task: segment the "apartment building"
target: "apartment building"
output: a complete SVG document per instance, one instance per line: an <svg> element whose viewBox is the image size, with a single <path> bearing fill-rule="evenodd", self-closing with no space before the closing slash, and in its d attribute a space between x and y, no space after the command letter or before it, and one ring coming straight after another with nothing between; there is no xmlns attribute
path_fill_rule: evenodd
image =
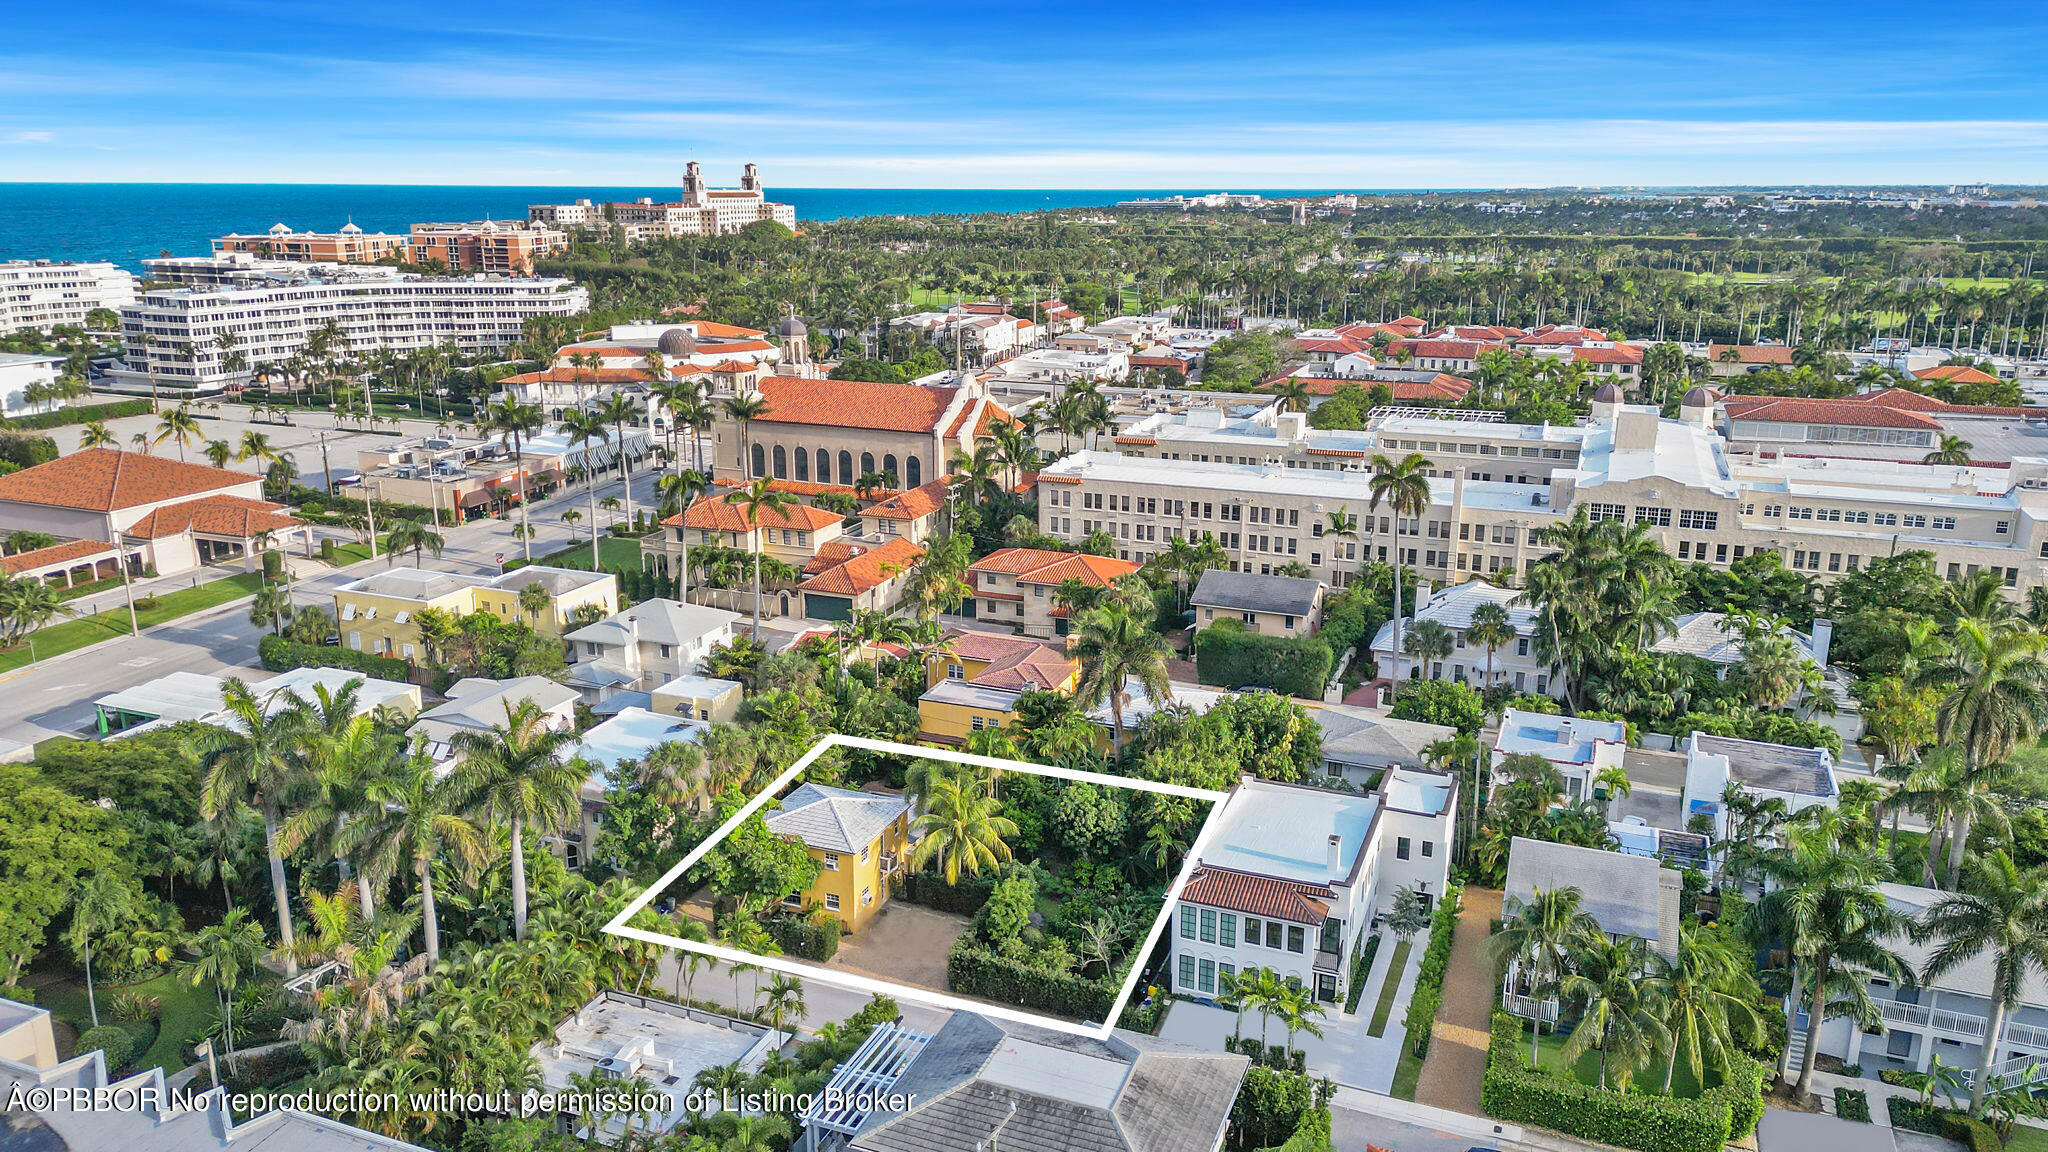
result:
<svg viewBox="0 0 2048 1152"><path fill-rule="evenodd" d="M562 636L582 608L593 607L602 618L618 612L617 578L611 574L531 565L488 577L402 566L390 568L336 588L335 609L343 647L412 661L426 658L417 617L422 609L433 608L455 616L487 611L509 622L525 623L545 635ZM548 592L548 604L535 614L520 605L521 592L536 583Z"/></svg>
<svg viewBox="0 0 2048 1152"><path fill-rule="evenodd" d="M231 234L212 240L210 249L215 256L243 252L267 260L370 263L389 258L405 258L407 239L403 234L366 232L351 221L334 233L300 232L279 221L262 234Z"/></svg>
<svg viewBox="0 0 2048 1152"><path fill-rule="evenodd" d="M732 642L740 616L735 612L656 597L567 633L572 662L566 681L584 693L586 701L596 705L624 693L648 692L680 677L695 675L712 648Z"/></svg>
<svg viewBox="0 0 2048 1152"><path fill-rule="evenodd" d="M1717 399L1718 427L1735 450L1747 453L1856 458L1919 462L1952 437L1964 441L1968 460L1981 464L2003 463L2041 454L2047 445L2048 409L1958 405L1900 388L1890 388L1839 399L1729 395Z"/></svg>
<svg viewBox="0 0 2048 1152"><path fill-rule="evenodd" d="M30 329L46 331L60 325L83 327L90 313L97 309L115 310L136 300L137 282L135 275L108 262L57 262L41 260L0 260L0 334Z"/></svg>
<svg viewBox="0 0 2048 1152"><path fill-rule="evenodd" d="M1711 426L1711 409L1687 408L1685 419L1660 419L1655 409L1624 406L1610 399L1595 402L1593 418L1569 429L1402 414L1361 435L1342 465L1319 469L1305 448L1296 459L1177 450L1162 458L1087 450L1048 466L1039 474L1041 530L1074 542L1100 530L1114 537L1119 557L1142 562L1178 536L1212 535L1230 552L1233 569L1266 572L1294 560L1334 587L1349 581L1359 559L1397 560L1431 581L1458 581L1479 575L1510 584L1546 549L1535 535L1584 508L1589 517L1643 523L1678 560L1723 567L1759 551L1777 552L1789 567L1824 579L1859 570L1870 560L1915 548L1933 553L1938 571L1955 578L1989 568L2017 591L2048 583L2048 459L2020 458L2005 466L1932 465L1897 461L1741 455ZM1370 452L1395 457L1417 452L1429 461L1430 504L1420 517L1395 519L1386 507L1373 510L1364 462ZM1357 540L1330 534L1333 513L1357 524Z"/></svg>
<svg viewBox="0 0 2048 1152"><path fill-rule="evenodd" d="M964 613L987 625L1006 625L1026 635L1048 638L1067 635L1070 612L1054 602L1054 593L1067 579L1077 580L1090 587L1104 588L1137 571L1140 565L1132 561L1083 553L1030 548L1006 548L997 550L970 565L965 573L972 593L963 608Z"/></svg>
<svg viewBox="0 0 2048 1152"><path fill-rule="evenodd" d="M437 261L455 270L505 274L531 274L537 260L568 249L567 233L527 221L500 222L487 220L476 222L414 223L403 245L409 261L415 265Z"/></svg>
<svg viewBox="0 0 2048 1152"><path fill-rule="evenodd" d="M569 316L589 306L588 291L561 278L427 277L380 267L255 261L243 254L220 257L145 262L155 275L200 277L202 285L150 291L120 309L126 355L113 378L127 385L203 391L245 382L304 351L313 333L331 323L340 329L348 351L359 356L378 349L402 350L451 344L462 351L499 350L519 340L526 320L541 315Z"/></svg>
<svg viewBox="0 0 2048 1152"><path fill-rule="evenodd" d="M1213 836L1174 907L1168 966L1174 992L1210 1001L1223 993L1227 977L1264 968L1326 1003L1342 1003L1348 993L1354 956L1379 916L1391 910L1396 892L1407 887L1431 902L1445 890L1457 800L1453 777L1408 769L1388 770L1375 792L1363 793L1245 778L1233 792Z"/></svg>
<svg viewBox="0 0 2048 1152"><path fill-rule="evenodd" d="M948 350L957 348L978 363L986 363L1032 345L1043 331L1034 322L1009 314L1005 305L998 303L961 304L942 311L921 312L890 319L890 329L914 334L927 343Z"/></svg>
<svg viewBox="0 0 2048 1152"><path fill-rule="evenodd" d="M755 222L772 221L792 230L796 227L795 207L769 201L755 164L746 164L739 188L708 188L696 160L687 164L679 201L657 202L650 197L628 202L595 203L583 198L568 204L529 206L529 221L567 228L618 228L633 240L681 236L714 235L735 232Z"/></svg>
<svg viewBox="0 0 2048 1152"><path fill-rule="evenodd" d="M43 394L65 376L66 358L61 356L0 352L0 417L8 418L56 410L63 401ZM32 395L44 396L39 399L30 399Z"/></svg>

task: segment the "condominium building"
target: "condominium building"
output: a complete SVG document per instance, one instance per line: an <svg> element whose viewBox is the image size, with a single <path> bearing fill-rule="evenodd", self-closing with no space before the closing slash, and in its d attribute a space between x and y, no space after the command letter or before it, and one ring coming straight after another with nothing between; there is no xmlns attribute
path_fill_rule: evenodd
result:
<svg viewBox="0 0 2048 1152"><path fill-rule="evenodd" d="M1454 582L1479 574L1510 584L1548 549L1536 535L1575 513L1642 524L1679 560L1722 567L1760 551L1778 552L1790 568L1826 579L1858 570L1874 559L1913 549L1931 552L1942 575L1958 577L1990 568L2010 587L2024 590L2048 581L2048 460L2022 457L2000 467L1735 453L1711 424L1711 406L1688 405L1683 419L1661 419L1655 409L1623 406L1612 384L1597 394L1592 418L1569 428L1403 414L1381 422L1336 453L1279 445L1260 455L1177 446L1160 458L1087 450L1050 465L1039 474L1041 530L1077 542L1098 531L1110 533L1121 557L1143 562L1177 537L1211 535L1229 552L1233 569L1267 572L1294 561L1334 587L1349 581L1360 559L1400 562L1431 580ZM1429 503L1420 516L1396 518L1384 504L1374 508L1364 461L1377 453L1398 459L1413 452L1427 460ZM1333 515L1354 526L1357 539L1334 530Z"/></svg>
<svg viewBox="0 0 2048 1152"><path fill-rule="evenodd" d="M232 234L214 239L211 243L212 253L217 256L233 253L245 253L267 260L370 263L389 258L404 258L407 240L404 234L366 232L351 221L333 233L300 232L279 221L262 234Z"/></svg>
<svg viewBox="0 0 2048 1152"><path fill-rule="evenodd" d="M529 206L529 221L567 228L618 228L635 240L676 236L715 235L734 232L759 221L773 221L793 230L797 226L794 206L768 201L755 164L746 164L739 188L707 188L696 160L687 163L680 200L672 202L655 202L651 197L629 202L596 203L584 198L568 204Z"/></svg>
<svg viewBox="0 0 2048 1152"><path fill-rule="evenodd" d="M66 262L14 260L0 262L0 334L29 329L48 330L59 325L84 326L89 314L96 309L117 309L136 300L136 276L107 262Z"/></svg>
<svg viewBox="0 0 2048 1152"><path fill-rule="evenodd" d="M440 278L353 265L268 262L238 254L223 257L147 261L154 277L192 277L198 285L151 291L120 309L128 352L115 380L198 392L245 381L303 352L313 334L330 323L340 329L346 350L358 356L379 348L402 350L451 344L464 351L500 350L519 339L526 319L541 315L569 316L589 308L588 291L565 279L486 276Z"/></svg>
<svg viewBox="0 0 2048 1152"><path fill-rule="evenodd" d="M1388 770L1377 789L1367 794L1247 778L1236 788L1174 909L1169 968L1174 993L1207 1000L1222 994L1227 978L1263 968L1327 1003L1344 1003L1353 974L1353 959L1378 915L1392 909L1396 892L1406 887L1431 904L1445 890L1457 800L1453 777L1408 769Z"/></svg>
<svg viewBox="0 0 2048 1152"><path fill-rule="evenodd" d="M489 577L400 566L387 569L336 588L333 599L343 647L411 661L426 658L417 614L429 607L455 617L483 611L510 623L525 623L544 635L561 636L572 629L581 609L591 608L600 619L618 612L618 579L611 574L533 565ZM532 613L521 603L523 591L536 584L546 591L546 604Z"/></svg>
<svg viewBox="0 0 2048 1152"><path fill-rule="evenodd" d="M462 223L415 223L403 245L411 264L424 264L437 261L452 269L467 271L530 274L537 260L568 248L568 235L560 230L525 221L502 222L486 221Z"/></svg>

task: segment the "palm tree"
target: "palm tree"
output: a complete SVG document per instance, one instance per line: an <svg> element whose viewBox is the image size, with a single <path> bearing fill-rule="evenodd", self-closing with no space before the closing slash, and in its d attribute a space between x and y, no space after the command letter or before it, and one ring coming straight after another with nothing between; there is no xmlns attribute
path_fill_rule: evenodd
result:
<svg viewBox="0 0 2048 1152"><path fill-rule="evenodd" d="M1973 444L1958 436L1944 433L1939 437L1938 448L1924 455L1921 462L1928 465L1952 465L1959 466L1968 465L1972 459Z"/></svg>
<svg viewBox="0 0 2048 1152"><path fill-rule="evenodd" d="M429 551L438 557L442 554L445 544L443 536L428 525L426 521L401 517L386 538L387 559L409 549L414 553L416 567L423 562L423 553Z"/></svg>
<svg viewBox="0 0 2048 1152"><path fill-rule="evenodd" d="M543 428L544 415L538 406L519 403L508 398L487 407L480 422L482 426L499 434L504 441L509 441L519 482L520 523L523 527L528 524L527 471L523 456L523 438ZM532 559L530 537L522 538L523 557L530 563Z"/></svg>
<svg viewBox="0 0 2048 1152"><path fill-rule="evenodd" d="M89 421L84 425L81 443L81 448L114 448L118 446L118 437L101 421Z"/></svg>
<svg viewBox="0 0 2048 1152"><path fill-rule="evenodd" d="M1890 862L1871 850L1847 848L1841 841L1839 822L1821 821L1792 829L1787 845L1764 856L1760 869L1772 886L1756 907L1757 922L1769 938L1780 941L1791 957L1795 985L1787 1008L1804 992L1808 1019L1805 1050L1795 1089L1799 1099L1811 1093L1820 1026L1828 1017L1847 1016L1872 1027L1881 1022L1865 984L1870 974L1909 984L1914 974L1890 943L1907 935L1911 922L1891 906L1878 887L1891 876Z"/></svg>
<svg viewBox="0 0 2048 1152"><path fill-rule="evenodd" d="M2048 635L2007 622L1988 626L1977 618L1957 620L1950 649L1921 671L1922 682L1947 691L1937 709L1937 734L1942 741L1961 745L1964 774L1968 778L1986 778L2013 749L2040 736L2043 716L2048 708ZM1967 806L1954 813L1949 844L1948 883L1952 888L1959 882L1972 816Z"/></svg>
<svg viewBox="0 0 2048 1152"><path fill-rule="evenodd" d="M1517 634L1506 605L1489 601L1474 607L1465 634L1466 641L1484 648L1486 655L1485 687L1492 688L1494 681L1494 661L1497 650L1515 641Z"/></svg>
<svg viewBox="0 0 2048 1152"><path fill-rule="evenodd" d="M668 492L682 510L683 517L687 517L687 510L710 489L710 480L701 472L690 468L662 478L664 483L669 485ZM677 576L678 602L688 603L690 572L690 557L687 525L679 524L677 528L677 538L680 548Z"/></svg>
<svg viewBox="0 0 2048 1152"><path fill-rule="evenodd" d="M1384 502L1394 517L1394 539L1392 559L1394 600L1392 641L1395 654L1390 677L1392 684L1390 695L1397 694L1400 680L1400 655L1404 650L1402 640L1403 605L1400 524L1402 520L1418 518L1429 507L1430 495L1427 474L1431 462L1419 453L1411 453L1397 463L1384 456L1375 456L1371 463L1373 474L1369 484L1371 510L1376 512Z"/></svg>
<svg viewBox="0 0 2048 1152"><path fill-rule="evenodd" d="M1926 984L1982 956L1990 960L1989 1016L1977 1073L1971 1083L1970 1112L1981 1116L2009 1014L2019 1005L2026 982L2048 976L2048 878L2034 869L2021 870L2006 851L1996 851L1972 861L1973 884L1965 891L1947 894L1926 910L1918 927L1921 934L1938 943L1924 964L1920 979Z"/></svg>
<svg viewBox="0 0 2048 1152"><path fill-rule="evenodd" d="M207 440L202 449L202 453L215 468L224 468L234 455L233 446L226 440L222 439Z"/></svg>
<svg viewBox="0 0 2048 1152"><path fill-rule="evenodd" d="M772 1030L790 1034L792 1021L800 1022L808 1009L804 996L804 986L801 980L785 975L776 975L767 987L765 1014Z"/></svg>
<svg viewBox="0 0 2048 1152"><path fill-rule="evenodd" d="M1294 1050L1294 1040L1297 1034L1305 1033L1320 1038L1324 1033L1315 1020L1327 1015L1327 1010L1310 995L1304 987L1288 983L1278 1009L1286 1036L1286 1047L1290 1052Z"/></svg>
<svg viewBox="0 0 2048 1152"><path fill-rule="evenodd" d="M1456 635L1450 628L1440 622L1426 620L1416 622L1402 641L1403 652L1417 660L1418 670L1424 678L1431 678L1429 669L1432 662L1448 658L1455 649Z"/></svg>
<svg viewBox="0 0 2048 1152"><path fill-rule="evenodd" d="M265 943L260 927L249 918L245 909L233 908L217 923L200 930L186 946L193 957L184 970L193 987L211 981L223 1018L223 1038L230 1053L234 1051L233 1009L235 994L243 977L255 967ZM289 959L291 952L287 946L285 953Z"/></svg>
<svg viewBox="0 0 2048 1152"><path fill-rule="evenodd" d="M530 699L506 704L506 721L486 732L461 732L450 743L460 762L451 777L453 807L489 825L504 824L509 827L515 936L524 940L527 926L527 895L524 838L529 829L544 836L567 824L579 811L581 786L588 774L579 762L567 759L564 754L575 741L573 734L549 728L547 715Z"/></svg>
<svg viewBox="0 0 2048 1152"><path fill-rule="evenodd" d="M1082 667L1074 698L1090 707L1107 699L1112 716L1114 754L1120 756L1125 742L1124 706L1128 703L1130 682L1135 680L1156 708L1171 699L1171 686L1166 668L1168 650L1165 640L1125 606L1110 604L1084 613L1077 622L1071 643L1072 656Z"/></svg>
<svg viewBox="0 0 2048 1152"><path fill-rule="evenodd" d="M750 545L754 560L753 567L754 630L758 637L762 624L761 557L765 547L761 522L764 513L772 513L784 520L788 520L788 510L795 502L792 496L776 487L773 478L763 476L755 479L743 486L729 491L724 498L726 503L738 506L749 529Z"/></svg>
<svg viewBox="0 0 2048 1152"><path fill-rule="evenodd" d="M66 939L72 951L82 962L87 986L89 1011L93 1027L99 1027L92 965L95 941L112 930L137 919L140 912L139 891L133 883L105 872L94 872L82 877L71 902L71 920L66 932Z"/></svg>
<svg viewBox="0 0 2048 1152"><path fill-rule="evenodd" d="M1625 1089L1635 1072L1657 1051L1671 1042L1662 1017L1665 983L1661 977L1642 975L1652 954L1640 936L1616 940L1599 939L1582 947L1573 959L1573 968L1560 984L1561 998L1575 1010L1578 1020L1560 1053L1568 1068L1589 1048L1597 1046L1601 1054L1599 1087L1607 1088L1611 1072L1617 1085Z"/></svg>
<svg viewBox="0 0 2048 1152"><path fill-rule="evenodd" d="M529 627L538 630L541 615L553 604L553 597L546 584L536 579L521 587L515 599L519 608L526 616Z"/></svg>
<svg viewBox="0 0 2048 1152"><path fill-rule="evenodd" d="M1598 922L1584 909L1582 891L1570 887L1536 892L1527 903L1512 897L1505 903L1503 922L1490 944L1498 963L1514 962L1527 983L1531 999L1540 1003L1556 996L1577 949L1601 936ZM1538 1066L1542 1024L1540 1007L1531 1028L1531 1068Z"/></svg>
<svg viewBox="0 0 2048 1152"><path fill-rule="evenodd" d="M640 410L629 397L615 392L595 410L594 415L612 425L615 434L614 441L617 446L627 523L633 523L635 518L631 488L630 454L627 448L624 433L626 425L637 420L641 414Z"/></svg>
<svg viewBox="0 0 2048 1152"><path fill-rule="evenodd" d="M293 615L294 607L291 591L286 583L279 581L262 585L251 602L249 616L251 623L259 627L268 624L273 634L280 634Z"/></svg>
<svg viewBox="0 0 2048 1152"><path fill-rule="evenodd" d="M1664 1022L1672 1040L1662 1091L1670 1096L1678 1057L1683 1053L1691 1070L1703 1080L1709 1067L1725 1069L1737 1047L1762 1042L1765 1027L1755 1008L1756 988L1742 957L1721 938L1701 927L1681 928L1675 962L1667 963L1661 972Z"/></svg>
<svg viewBox="0 0 2048 1152"><path fill-rule="evenodd" d="M734 396L725 400L722 407L727 416L736 422L740 440L739 449L738 472L744 478L755 479L751 461L750 425L752 421L768 414L769 408L765 397L757 391Z"/></svg>
<svg viewBox="0 0 2048 1152"><path fill-rule="evenodd" d="M598 483L590 449L591 445L609 442L612 434L610 427L601 415L581 409L574 409L564 413L560 421L571 445L584 447L585 466L591 477L587 487L590 509L592 570L596 572L601 566L596 497Z"/></svg>
<svg viewBox="0 0 2048 1152"><path fill-rule="evenodd" d="M362 819L351 825L351 843L361 845L365 872L388 879L409 868L417 879L428 968L438 966L440 952L438 914L433 878L433 863L444 856L452 859L468 883L489 856L488 843L481 831L456 809L452 781L442 779L426 757L412 757L397 772L377 781L370 794L376 806Z"/></svg>
<svg viewBox="0 0 2048 1152"><path fill-rule="evenodd" d="M169 439L177 445L181 462L185 459L187 446L195 440L203 438L197 419L183 403L163 415L156 427L156 434L151 442L159 444Z"/></svg>
<svg viewBox="0 0 2048 1152"><path fill-rule="evenodd" d="M920 801L923 812L912 825L912 835L916 842L908 863L917 869L936 859L948 885L957 885L962 874L976 875L1010 861L1013 853L1004 838L1019 835L1018 825L1011 819L999 814L997 801L978 785L964 782L965 773L943 773L930 781Z"/></svg>
<svg viewBox="0 0 2048 1152"><path fill-rule="evenodd" d="M242 679L231 677L222 686L222 704L228 723L199 725L186 741L202 772L201 815L211 821L247 801L262 814L278 927L288 975L296 976L295 942L279 831L284 806L295 798L305 784L295 755L305 728L303 709L289 708L274 717L267 715L269 700L259 699Z"/></svg>

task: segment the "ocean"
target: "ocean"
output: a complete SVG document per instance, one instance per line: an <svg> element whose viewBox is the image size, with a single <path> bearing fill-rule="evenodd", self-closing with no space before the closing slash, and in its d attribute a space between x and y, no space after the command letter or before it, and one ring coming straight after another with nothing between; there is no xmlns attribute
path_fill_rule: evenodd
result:
<svg viewBox="0 0 2048 1152"><path fill-rule="evenodd" d="M232 233L260 233L279 221L301 231L331 232L350 221L367 231L404 232L413 222L525 219L528 204L592 200L675 199L677 187L555 187L248 184L0 183L0 259L108 260L140 272L140 261L166 252L182 256L207 254L212 238ZM975 214L1108 205L1121 200L1172 194L1168 190L858 189L770 187L770 199L795 205L799 221L870 215ZM1317 194L1299 191L1252 190L1268 196ZM1190 195L1215 189L1179 189Z"/></svg>

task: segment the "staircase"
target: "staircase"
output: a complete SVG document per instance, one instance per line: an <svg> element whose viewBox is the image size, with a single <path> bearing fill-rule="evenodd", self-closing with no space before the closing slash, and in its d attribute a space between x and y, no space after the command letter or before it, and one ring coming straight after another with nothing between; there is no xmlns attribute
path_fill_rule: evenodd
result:
<svg viewBox="0 0 2048 1152"><path fill-rule="evenodd" d="M1786 1065L1788 1077L1796 1077L1805 1059L1807 1048L1807 1032L1805 1028L1795 1024L1790 1033L1787 1044Z"/></svg>

